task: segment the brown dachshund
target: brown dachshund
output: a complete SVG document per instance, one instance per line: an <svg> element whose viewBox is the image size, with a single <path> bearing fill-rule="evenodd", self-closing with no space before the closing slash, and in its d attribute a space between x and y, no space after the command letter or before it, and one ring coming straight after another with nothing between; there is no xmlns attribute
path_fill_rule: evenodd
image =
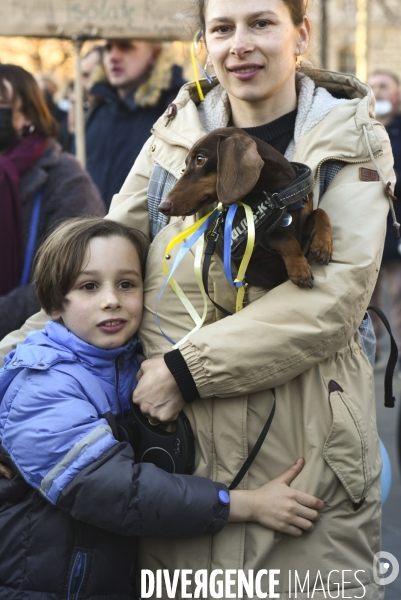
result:
<svg viewBox="0 0 401 600"><path fill-rule="evenodd" d="M284 189L296 179L296 173L290 162L268 144L234 127L216 129L198 141L187 154L185 172L159 205L159 211L170 216L182 216L194 214L207 205L220 202L227 206L242 201L252 206L252 196L256 197L264 192L271 193ZM312 193L303 206L291 213L292 221L287 227L279 226L274 229L264 244L268 250L256 244L246 275L247 283L270 289L290 278L293 283L299 286L312 288L313 273L300 247L310 238L310 251L315 259L325 264L330 261L333 247L329 216L321 209L312 210Z"/></svg>

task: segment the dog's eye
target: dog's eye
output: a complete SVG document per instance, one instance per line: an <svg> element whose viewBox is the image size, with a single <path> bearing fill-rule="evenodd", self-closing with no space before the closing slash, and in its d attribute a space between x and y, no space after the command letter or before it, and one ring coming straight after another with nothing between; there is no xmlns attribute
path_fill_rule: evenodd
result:
<svg viewBox="0 0 401 600"><path fill-rule="evenodd" d="M203 166L205 163L207 159L203 156L201 155L197 155L196 158L196 162L197 166Z"/></svg>

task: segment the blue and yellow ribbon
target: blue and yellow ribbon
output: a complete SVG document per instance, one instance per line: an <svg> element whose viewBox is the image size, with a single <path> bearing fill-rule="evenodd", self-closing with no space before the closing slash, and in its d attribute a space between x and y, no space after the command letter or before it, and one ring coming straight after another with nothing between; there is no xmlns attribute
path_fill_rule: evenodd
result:
<svg viewBox="0 0 401 600"><path fill-rule="evenodd" d="M177 344L163 332L159 322L158 309L158 305L168 283L169 284L186 309L195 323L195 327L185 338L201 327L206 317L207 307L206 295L203 286L200 267L202 252L199 248L203 250L204 240L204 234L218 217L222 211L216 208L201 219L175 236L169 243L166 249L162 265L163 272L166 276L166 280L160 293L157 299L156 310L156 322L163 336L172 344L177 346L183 343L184 339L177 343ZM190 301L181 288L175 280L173 275L183 258L194 244L201 240L197 246L197 250L195 256L195 276L204 299L204 309L202 317L200 317ZM180 249L170 269L167 263L166 257L181 241L186 241Z"/></svg>
<svg viewBox="0 0 401 600"><path fill-rule="evenodd" d="M220 205L210 213L175 236L169 243L166 249L162 267L166 279L157 299L156 308L156 322L163 336L176 348L187 340L190 335L201 328L207 316L208 301L202 278L202 261L205 233L226 208ZM251 207L238 201L236 205L230 206L227 213L224 234L224 273L230 284L238 290L236 302L236 312L240 311L243 307L244 298L247 287L245 276L254 247L255 241L255 228L253 214ZM176 344L170 337L165 334L160 325L158 311L159 302L168 284L169 284L188 312L195 323L195 327L183 338ZM189 250L196 244L194 267L194 274L203 299L203 314L200 316L173 276L177 268ZM248 235L245 251L236 278L232 279L231 268L231 244L232 228L235 215L238 206L242 206L245 211ZM166 258L175 247L184 241L184 245L180 248L170 270Z"/></svg>

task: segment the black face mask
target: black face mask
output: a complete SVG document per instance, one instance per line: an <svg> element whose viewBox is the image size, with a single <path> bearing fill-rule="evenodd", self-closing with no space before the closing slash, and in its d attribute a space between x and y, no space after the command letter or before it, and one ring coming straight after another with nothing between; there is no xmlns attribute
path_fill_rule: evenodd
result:
<svg viewBox="0 0 401 600"><path fill-rule="evenodd" d="M8 108L0 108L0 151L5 149L14 143L19 139L17 134L14 129L12 123L12 109Z"/></svg>

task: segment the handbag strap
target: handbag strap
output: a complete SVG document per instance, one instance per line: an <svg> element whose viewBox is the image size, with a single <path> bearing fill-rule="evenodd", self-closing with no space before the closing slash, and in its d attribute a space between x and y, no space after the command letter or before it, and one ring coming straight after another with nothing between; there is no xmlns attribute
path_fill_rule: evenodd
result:
<svg viewBox="0 0 401 600"><path fill-rule="evenodd" d="M42 189L40 189L37 193L34 201L31 219L27 245L23 267L20 283L21 287L29 283L32 264L36 245L38 228L43 194Z"/></svg>
<svg viewBox="0 0 401 600"><path fill-rule="evenodd" d="M385 394L384 405L386 407L394 408L395 404L395 398L393 394L393 379L394 373L398 360L398 349L397 344L392 334L391 328L388 320L384 314L379 308L372 306L368 306L368 310L372 310L376 313L383 323L389 334L391 345L390 355L388 361L385 374L384 383Z"/></svg>
<svg viewBox="0 0 401 600"><path fill-rule="evenodd" d="M270 428L274 415L276 407L276 395L275 390L273 387L272 392L274 399L273 405L271 411L267 420L259 437L243 465L239 471L231 484L228 489L232 490L236 488L242 480L245 475L256 457L263 443Z"/></svg>

